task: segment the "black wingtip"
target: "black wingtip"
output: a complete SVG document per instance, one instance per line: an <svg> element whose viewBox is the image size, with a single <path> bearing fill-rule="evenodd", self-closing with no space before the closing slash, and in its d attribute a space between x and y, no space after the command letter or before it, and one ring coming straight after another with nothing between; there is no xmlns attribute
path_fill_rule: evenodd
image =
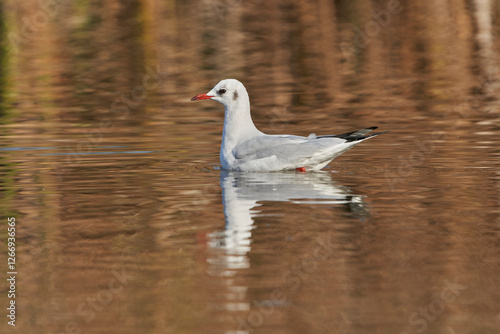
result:
<svg viewBox="0 0 500 334"><path fill-rule="evenodd" d="M376 127L371 127L363 129L350 133L346 136L346 135L340 137L344 139L348 142L350 142L362 140L383 134L388 132L388 131L376 133L368 135L368 133L378 128L378 127L374 126Z"/></svg>
<svg viewBox="0 0 500 334"><path fill-rule="evenodd" d="M372 137L389 132L390 131L381 132L369 135L367 134L370 132L378 128L377 126L373 126L375 127L370 127L366 128L356 131L346 133L337 135L333 135L319 136L316 138L334 138L332 137L344 139L348 142L356 141L366 139Z"/></svg>
<svg viewBox="0 0 500 334"><path fill-rule="evenodd" d="M367 139L373 137L390 132L391 131L383 131L385 132L374 133L369 135L357 136L349 137L345 138L347 142L357 141ZM376 126L375 129L377 128Z"/></svg>

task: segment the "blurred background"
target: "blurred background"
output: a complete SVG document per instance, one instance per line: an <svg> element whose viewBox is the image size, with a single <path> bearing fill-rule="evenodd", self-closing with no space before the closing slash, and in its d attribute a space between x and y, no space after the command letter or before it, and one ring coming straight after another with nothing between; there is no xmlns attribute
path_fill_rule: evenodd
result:
<svg viewBox="0 0 500 334"><path fill-rule="evenodd" d="M3 222L15 216L17 236L17 328L1 323L1 333L397 333L497 333L500 326L500 243L499 100L500 2L495 0L438 1L348 0L245 1L241 0L22 0L2 0L0 6L0 210ZM223 107L215 102L190 103L191 96L206 92L225 77L241 80L250 94L254 122L264 133L305 135L342 133L372 126L391 132L367 141L332 162L323 177L256 177L221 175L218 156L223 120ZM0 266L7 273L7 228L2 224ZM265 195L282 183L297 186L291 196L288 188L276 198ZM320 195L337 202L296 204L294 198L313 199ZM2 280L0 304L8 306L6 280Z"/></svg>

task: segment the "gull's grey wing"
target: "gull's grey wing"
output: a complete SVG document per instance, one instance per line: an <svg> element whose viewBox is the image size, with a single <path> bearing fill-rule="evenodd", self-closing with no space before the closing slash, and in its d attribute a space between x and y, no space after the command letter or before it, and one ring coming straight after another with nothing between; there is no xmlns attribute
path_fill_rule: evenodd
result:
<svg viewBox="0 0 500 334"><path fill-rule="evenodd" d="M234 150L235 157L238 159L260 159L273 156L286 160L291 159L309 158L327 149L333 145L345 143L346 139L336 138L322 138L314 136L307 137L282 135L264 135L238 145Z"/></svg>

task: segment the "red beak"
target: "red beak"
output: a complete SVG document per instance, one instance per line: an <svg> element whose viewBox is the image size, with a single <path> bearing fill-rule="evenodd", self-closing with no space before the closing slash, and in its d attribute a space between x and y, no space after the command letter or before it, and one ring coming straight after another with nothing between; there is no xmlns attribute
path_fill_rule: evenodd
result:
<svg viewBox="0 0 500 334"><path fill-rule="evenodd" d="M192 98L191 101L202 100L210 99L214 96L210 96L206 94L199 94L201 95L197 95Z"/></svg>

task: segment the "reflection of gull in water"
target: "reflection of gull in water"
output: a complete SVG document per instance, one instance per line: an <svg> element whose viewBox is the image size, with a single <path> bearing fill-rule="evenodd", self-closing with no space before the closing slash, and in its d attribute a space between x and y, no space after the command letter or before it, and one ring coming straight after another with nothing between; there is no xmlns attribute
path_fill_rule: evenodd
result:
<svg viewBox="0 0 500 334"><path fill-rule="evenodd" d="M251 306L245 302L246 287L235 286L230 277L234 276L238 269L249 268L250 264L247 255L251 249L253 222L253 217L259 216L261 211L254 209L262 204L257 203L263 201L277 201L301 204L311 204L346 205L353 214L361 218L368 215L368 211L364 202L362 196L349 194L351 189L335 184L329 172L309 173L296 173L292 172L276 173L246 173L231 171L221 171L220 181L226 222L225 229L208 235L208 246L214 252L208 260L210 267L209 274L216 276L224 276L228 278L226 282L231 301L221 305L224 309L233 310L247 310Z"/></svg>

